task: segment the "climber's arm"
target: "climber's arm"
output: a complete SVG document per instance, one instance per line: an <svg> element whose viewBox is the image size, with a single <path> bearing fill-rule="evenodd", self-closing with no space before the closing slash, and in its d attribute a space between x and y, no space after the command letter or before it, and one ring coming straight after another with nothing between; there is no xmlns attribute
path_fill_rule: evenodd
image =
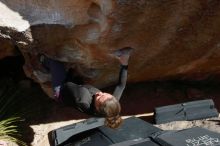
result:
<svg viewBox="0 0 220 146"><path fill-rule="evenodd" d="M128 62L130 55L130 54L133 49L129 47L125 47L127 48L123 48L115 52L115 55L118 59L121 64L121 66L120 70L118 83L114 91L113 96L115 96L119 101L120 99L122 94L125 88L127 80L127 76Z"/></svg>
<svg viewBox="0 0 220 146"><path fill-rule="evenodd" d="M125 65L121 64L119 76L119 79L116 87L114 91L113 96L115 96L119 101L120 99L122 94L125 88L127 80L127 71L128 65Z"/></svg>

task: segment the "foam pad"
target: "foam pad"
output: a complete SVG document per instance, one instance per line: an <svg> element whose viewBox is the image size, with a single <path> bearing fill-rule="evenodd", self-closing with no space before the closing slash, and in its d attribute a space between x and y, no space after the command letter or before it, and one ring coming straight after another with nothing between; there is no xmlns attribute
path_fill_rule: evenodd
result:
<svg viewBox="0 0 220 146"><path fill-rule="evenodd" d="M145 139L138 139L130 140L114 144L110 145L111 146L161 146L159 145L151 140L152 139L147 138Z"/></svg>
<svg viewBox="0 0 220 146"><path fill-rule="evenodd" d="M77 135L72 136L72 137L60 145L63 146L108 146L114 143L112 142L111 141L111 140L106 137L100 132L96 130L92 130L84 132L83 132Z"/></svg>
<svg viewBox="0 0 220 146"><path fill-rule="evenodd" d="M124 121L124 123L117 129L113 129L106 127L103 126L99 128L100 131L114 143L117 143L129 140L136 139L141 139L149 137L152 134L156 132L162 131L162 130L154 126L153 125L138 118L129 118Z"/></svg>
<svg viewBox="0 0 220 146"><path fill-rule="evenodd" d="M213 117L218 117L219 114L216 108L215 108L213 100L209 99L210 100L203 100L188 102L185 103L172 105L159 107L155 108L154 115L156 124L166 123L169 122L173 121L190 120L195 120Z"/></svg>
<svg viewBox="0 0 220 146"><path fill-rule="evenodd" d="M105 126L104 125L104 119L102 118L97 118L90 119L74 124L62 127L58 129L52 131L52 144L50 145L59 146L68 146L72 145L89 146L96 146L98 145L107 146L125 141L141 139L144 139L148 137L152 134L159 131L163 131L162 130L138 118L132 117L131 118L125 119L121 127L117 129L111 129ZM150 141L144 141L139 143L140 145L144 143L149 143L154 143Z"/></svg>
<svg viewBox="0 0 220 146"><path fill-rule="evenodd" d="M194 127L194 128L187 129L185 130L175 131L163 132L163 133L153 137L155 141L163 146L220 146L220 133L213 132L209 130L202 128L198 127Z"/></svg>
<svg viewBox="0 0 220 146"><path fill-rule="evenodd" d="M62 127L51 132L52 137L52 141L53 141L55 146L61 145L63 143L69 139L73 136L78 134L89 130L94 129L96 128L104 125L104 119L102 118L90 118L90 119L77 123Z"/></svg>

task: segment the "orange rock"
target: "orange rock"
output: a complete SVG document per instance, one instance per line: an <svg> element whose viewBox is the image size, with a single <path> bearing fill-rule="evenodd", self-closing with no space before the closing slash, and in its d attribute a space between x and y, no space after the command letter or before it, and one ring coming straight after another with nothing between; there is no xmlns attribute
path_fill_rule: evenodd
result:
<svg viewBox="0 0 220 146"><path fill-rule="evenodd" d="M128 46L135 48L130 60L129 67L129 82L176 78L190 79L195 76L204 79L202 76L208 77L219 73L220 55L220 16L220 1L216 0L205 1L195 0L166 1L128 0L66 0L60 1L46 0L21 0L23 1L12 0L8 1L4 0L0 2L0 38L6 46L12 43L18 46L26 60L24 68L27 75L39 82L33 74L37 60L33 61L38 53L44 53L50 57L65 62L66 68L71 68L87 82L99 87L104 87L116 83L118 79L119 63L111 54L114 50ZM13 52L13 47L9 45L10 47L0 47L0 58L7 56ZM9 39L1 37L5 35L9 36ZM15 31L5 31L13 29ZM11 53L4 53L9 51Z"/></svg>

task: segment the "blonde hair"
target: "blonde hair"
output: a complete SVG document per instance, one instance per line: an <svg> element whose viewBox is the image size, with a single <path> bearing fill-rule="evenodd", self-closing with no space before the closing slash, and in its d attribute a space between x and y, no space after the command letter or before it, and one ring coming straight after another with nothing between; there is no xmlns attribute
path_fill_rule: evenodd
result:
<svg viewBox="0 0 220 146"><path fill-rule="evenodd" d="M111 128L118 128L121 124L123 120L122 119L120 115L121 109L121 107L119 102L115 97L111 97L113 98L108 99L100 106L100 110L101 114L102 114L106 117L105 120L105 125Z"/></svg>

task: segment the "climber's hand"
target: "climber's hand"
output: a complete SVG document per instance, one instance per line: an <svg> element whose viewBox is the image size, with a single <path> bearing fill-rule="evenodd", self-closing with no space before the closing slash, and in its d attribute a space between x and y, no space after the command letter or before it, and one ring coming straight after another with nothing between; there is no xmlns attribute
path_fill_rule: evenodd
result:
<svg viewBox="0 0 220 146"><path fill-rule="evenodd" d="M134 48L127 47L117 50L113 53L118 59L122 65L128 65L128 61L131 53L133 49Z"/></svg>

